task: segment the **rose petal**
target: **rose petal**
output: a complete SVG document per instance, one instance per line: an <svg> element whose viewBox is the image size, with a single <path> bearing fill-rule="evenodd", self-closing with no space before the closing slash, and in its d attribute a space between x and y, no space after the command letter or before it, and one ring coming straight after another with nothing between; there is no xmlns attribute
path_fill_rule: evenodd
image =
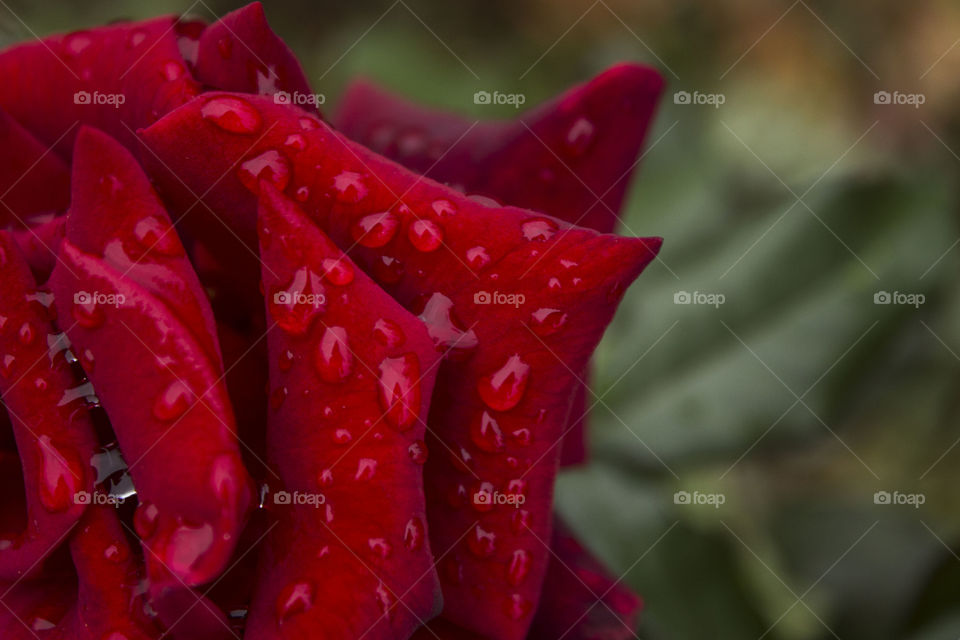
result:
<svg viewBox="0 0 960 640"><path fill-rule="evenodd" d="M0 78L5 89L0 94L0 106L35 136L45 146L55 145L62 158L69 158L77 130L77 122L89 124L109 133L130 148L135 148L135 130L149 124L168 111L196 95L199 87L189 74L178 48L174 17L165 17L137 23L124 23L32 41L12 47L0 53Z"/></svg>
<svg viewBox="0 0 960 640"><path fill-rule="evenodd" d="M136 523L147 548L148 575L155 587L180 582L171 580L175 575L188 585L202 584L219 573L231 554L251 501L250 480L240 460L232 410L222 380L222 366L209 308L169 219L127 150L103 134L85 128L78 137L72 204L60 258L51 278L59 315L70 322L67 333L78 349L91 351L96 363L89 375L115 430L140 498Z"/></svg>
<svg viewBox="0 0 960 640"><path fill-rule="evenodd" d="M7 113L0 108L0 148L3 152L0 156L0 201L4 206L0 208L0 226L21 229L30 223L33 214L64 210L69 205L69 168L59 156L49 150Z"/></svg>
<svg viewBox="0 0 960 640"><path fill-rule="evenodd" d="M255 2L229 13L207 28L201 36L195 74L198 80L217 89L265 95L273 95L279 92L288 94L313 95L308 82L298 61L290 49L269 27L261 2Z"/></svg>
<svg viewBox="0 0 960 640"><path fill-rule="evenodd" d="M256 138L227 131L201 114L208 101L240 97L214 93L184 106L144 132L144 139L164 164L152 163L157 182L175 203L179 180L168 173L170 167L221 216L231 216L237 228L249 228L254 205L250 172L302 197L304 210L342 247L354 247L351 255L409 309L421 313L439 350L453 352L442 368L430 418L435 452L426 468L431 540L436 550L451 550L446 573L442 572L446 618L479 633L506 639L523 638L537 601L549 554L535 538L549 539L553 482L560 457L556 444L564 429L576 379L612 317L622 292L657 253L661 240L610 237L520 209L486 207L405 170L348 141L305 113L262 98L243 98L261 115L266 130ZM507 503L488 510L471 499L486 483L502 495L523 495L529 500L521 510ZM508 584L503 569L516 549L529 550L532 559L525 579L515 586ZM524 295L523 305L487 305L485 293ZM190 156L179 152L189 142L219 149L216 155ZM304 136L302 148L284 152L284 142L293 134Z"/></svg>
<svg viewBox="0 0 960 640"><path fill-rule="evenodd" d="M92 491L94 478L90 463L95 447L93 428L75 378L61 350L56 349L58 331L51 325L50 295L38 292L29 269L8 232L0 232L0 394L15 438L23 479L4 491L4 526L0 534L0 579L11 580L43 570L41 560L53 551L83 513L85 505L75 499L75 493ZM11 475L17 472L17 456L7 451L4 466Z"/></svg>
<svg viewBox="0 0 960 640"><path fill-rule="evenodd" d="M512 121L476 122L445 112L424 108L386 91L365 80L355 81L348 89L336 116L336 126L347 136L425 175L469 192L485 195L505 204L541 211L572 223L608 233L613 231L663 88L663 78L653 68L621 63ZM562 464L575 464L585 460L585 416L588 405L588 387L579 383L564 441Z"/></svg>
<svg viewBox="0 0 960 640"><path fill-rule="evenodd" d="M65 226L66 216L49 214L44 216L34 216L31 220L31 227L24 229L14 230L10 232L22 255L29 265L36 281L42 283L46 282L54 267L65 232Z"/></svg>
<svg viewBox="0 0 960 640"><path fill-rule="evenodd" d="M248 621L248 633L257 638L402 638L439 612L440 592L427 534L421 458L410 453L421 450L438 357L423 325L371 281L290 201L266 183L261 188L260 217L264 291L270 328L269 335L271 402L268 420L268 455L279 476L269 507L279 521L262 547L259 578ZM299 505L297 496L313 499Z"/></svg>

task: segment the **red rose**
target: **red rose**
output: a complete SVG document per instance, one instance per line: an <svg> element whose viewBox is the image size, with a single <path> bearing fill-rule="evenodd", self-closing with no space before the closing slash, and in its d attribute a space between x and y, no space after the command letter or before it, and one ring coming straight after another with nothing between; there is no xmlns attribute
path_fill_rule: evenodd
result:
<svg viewBox="0 0 960 640"><path fill-rule="evenodd" d="M604 572L553 518L552 491L560 461L582 461L583 386L580 378L626 287L657 254L661 240L610 235L662 84L654 71L623 64L511 123L470 123L414 107L364 84L351 89L332 129L293 54L270 30L257 3L209 25L164 18L51 38L0 52L0 77L11 90L0 95L0 135L8 152L0 163L4 231L0 232L0 383L13 437L0 450L9 485L24 487L6 498L0 534L1 637L110 638L408 638L630 637L639 600Z"/></svg>

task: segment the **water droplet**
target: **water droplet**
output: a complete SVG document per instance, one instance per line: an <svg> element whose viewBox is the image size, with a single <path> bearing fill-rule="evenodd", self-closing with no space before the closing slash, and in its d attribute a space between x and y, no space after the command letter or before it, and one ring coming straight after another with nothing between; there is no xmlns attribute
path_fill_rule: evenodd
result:
<svg viewBox="0 0 960 640"><path fill-rule="evenodd" d="M88 374L94 372L95 363L95 359L94 355L90 349L85 349L81 355L81 365L84 371Z"/></svg>
<svg viewBox="0 0 960 640"><path fill-rule="evenodd" d="M523 236L529 241L545 241L552 238L557 229L557 225L553 221L543 218L534 218L522 224L521 229Z"/></svg>
<svg viewBox="0 0 960 640"><path fill-rule="evenodd" d="M371 458L361 458L358 462L358 466L354 478L356 480L369 480L373 478L376 472L378 462Z"/></svg>
<svg viewBox="0 0 960 640"><path fill-rule="evenodd" d="M368 538L368 546L373 555L374 560L381 562L387 559L392 554L392 546L383 538Z"/></svg>
<svg viewBox="0 0 960 640"><path fill-rule="evenodd" d="M495 551L496 545L496 536L493 532L484 530L478 523L467 536L468 547L473 554L481 558L489 556Z"/></svg>
<svg viewBox="0 0 960 640"><path fill-rule="evenodd" d="M353 281L355 272L345 255L337 259L327 258L322 260L322 266L324 270L324 277L333 284L339 286L345 286L349 284Z"/></svg>
<svg viewBox="0 0 960 640"><path fill-rule="evenodd" d="M345 204L356 204L365 198L369 191L362 174L356 172L344 171L337 175L333 180L333 187L336 201Z"/></svg>
<svg viewBox="0 0 960 640"><path fill-rule="evenodd" d="M406 339L405 335L400 326L396 323L387 319L381 318L376 321L373 328L373 338L385 346L391 348L402 345Z"/></svg>
<svg viewBox="0 0 960 640"><path fill-rule="evenodd" d="M345 444L349 443L352 439L352 435L350 431L344 428L338 428L334 433L334 441L339 444Z"/></svg>
<svg viewBox="0 0 960 640"><path fill-rule="evenodd" d="M490 263L491 259L485 248L481 246L476 246L469 249L466 253L467 260L469 264L473 269L477 270L481 269Z"/></svg>
<svg viewBox="0 0 960 640"><path fill-rule="evenodd" d="M161 73L167 81L174 81L182 77L185 72L184 66L179 62L172 60L168 60L161 65Z"/></svg>
<svg viewBox="0 0 960 640"><path fill-rule="evenodd" d="M406 524L404 532L404 544L407 549L413 551L421 548L425 535L425 528L422 520L418 517L413 517Z"/></svg>
<svg viewBox="0 0 960 640"><path fill-rule="evenodd" d="M595 128L593 124L585 118L581 117L575 121L568 131L564 141L564 149L568 155L575 157L582 155L588 149L594 138Z"/></svg>
<svg viewBox="0 0 960 640"><path fill-rule="evenodd" d="M554 277L551 277L548 282L548 288L552 290L558 290L561 288L561 284L558 278Z"/></svg>
<svg viewBox="0 0 960 640"><path fill-rule="evenodd" d="M470 437L474 444L482 450L489 453L496 453L504 450L504 438L501 430L497 422L487 411L483 411L481 416L471 422L470 429Z"/></svg>
<svg viewBox="0 0 960 640"><path fill-rule="evenodd" d="M112 543L105 548L103 554L105 559L112 563L118 564L126 561L129 557L129 549L125 543Z"/></svg>
<svg viewBox="0 0 960 640"><path fill-rule="evenodd" d="M310 189L306 186L302 186L297 188L295 192L295 198L297 201L302 203L308 201L310 194Z"/></svg>
<svg viewBox="0 0 960 640"><path fill-rule="evenodd" d="M330 487L333 483L333 474L331 468L324 468L318 475L318 481L321 487Z"/></svg>
<svg viewBox="0 0 960 640"><path fill-rule="evenodd" d="M435 292L431 295L419 317L427 326L428 332L438 349L455 349L462 352L475 348L477 344L477 338L472 329L464 331L454 315L452 300L439 292Z"/></svg>
<svg viewBox="0 0 960 640"><path fill-rule="evenodd" d="M166 565L176 574L182 576L189 574L200 557L211 549L214 542L214 530L211 524L206 523L198 526L181 525L172 532L166 544L163 555Z"/></svg>
<svg viewBox="0 0 960 640"><path fill-rule="evenodd" d="M265 180L272 184L278 191L283 191L288 185L291 175L291 168L289 160L279 151L271 149L265 151L241 164L237 172L237 177L246 188L255 194L259 192L259 180Z"/></svg>
<svg viewBox="0 0 960 640"><path fill-rule="evenodd" d="M253 134L260 130L262 123L260 112L248 102L240 98L223 96L214 98L206 102L201 109L201 116L225 131L241 134Z"/></svg>
<svg viewBox="0 0 960 640"><path fill-rule="evenodd" d="M175 380L169 384L166 388L157 398L153 406L153 414L155 418L165 421L170 421L178 418L186 412L190 405L194 397L194 393L186 384L179 380Z"/></svg>
<svg viewBox="0 0 960 640"><path fill-rule="evenodd" d="M233 48L233 40L228 36L224 36L217 41L216 46L221 57L225 59L231 57Z"/></svg>
<svg viewBox="0 0 960 640"><path fill-rule="evenodd" d="M281 371L288 371L292 368L295 358L293 353L289 350L285 350L278 358L278 366Z"/></svg>
<svg viewBox="0 0 960 640"><path fill-rule="evenodd" d="M5 378L8 378L11 372L13 364L15 361L15 357L10 354L5 354L0 361L0 375Z"/></svg>
<svg viewBox="0 0 960 640"><path fill-rule="evenodd" d="M320 122L313 118L303 117L298 120L300 126L302 130L312 130L316 129L320 127Z"/></svg>
<svg viewBox="0 0 960 640"><path fill-rule="evenodd" d="M314 589L311 583L306 581L299 581L286 586L279 593L276 605L278 623L281 625L295 615L308 610L313 606Z"/></svg>
<svg viewBox="0 0 960 640"><path fill-rule="evenodd" d="M291 134L285 139L284 144L285 147L296 152L303 151L307 146L307 142L303 135L299 134Z"/></svg>
<svg viewBox="0 0 960 640"><path fill-rule="evenodd" d="M510 595L506 605L506 613L514 620L518 620L522 619L530 614L533 608L532 602L519 593L515 593Z"/></svg>
<svg viewBox="0 0 960 640"><path fill-rule="evenodd" d="M395 606L395 597L391 595L383 583L381 581L375 590L375 596L382 612L382 616L390 620L392 616L392 612Z"/></svg>
<svg viewBox="0 0 960 640"><path fill-rule="evenodd" d="M89 47L92 43L92 39L90 35L85 32L76 32L66 36L64 40L64 50L67 56L74 57L79 55Z"/></svg>
<svg viewBox="0 0 960 640"><path fill-rule="evenodd" d="M408 237L412 245L421 252L431 252L439 248L443 240L443 233L440 227L435 222L428 220L414 220L408 228Z"/></svg>
<svg viewBox="0 0 960 640"><path fill-rule="evenodd" d="M439 217L444 218L449 217L455 214L457 210L455 206L448 200L440 199L434 201L431 206L432 209Z"/></svg>
<svg viewBox="0 0 960 640"><path fill-rule="evenodd" d="M530 445L532 441L531 432L528 428L519 428L511 432L511 435L516 443L522 446L526 446Z"/></svg>
<svg viewBox="0 0 960 640"><path fill-rule="evenodd" d="M147 33L142 29L134 29L130 34L128 38L128 45L132 48L138 47L147 38Z"/></svg>
<svg viewBox="0 0 960 640"><path fill-rule="evenodd" d="M492 374L481 378L477 384L477 390L484 402L492 409L499 411L506 411L516 406L522 398L527 385L530 369L529 365L521 360L519 354L511 355L502 367Z"/></svg>
<svg viewBox="0 0 960 640"><path fill-rule="evenodd" d="M408 454L410 458L415 464L422 465L427 461L428 455L428 450L426 445L423 440L416 440L408 446Z"/></svg>
<svg viewBox="0 0 960 640"><path fill-rule="evenodd" d="M380 282L386 284L394 284L400 281L406 272L402 262L394 257L382 255L372 263L372 275Z"/></svg>
<svg viewBox="0 0 960 640"><path fill-rule="evenodd" d="M399 222L398 218L390 211L366 215L354 223L351 229L353 239L363 246L370 248L377 248L386 245L395 235Z"/></svg>
<svg viewBox="0 0 960 640"><path fill-rule="evenodd" d="M507 581L513 586L517 586L522 583L529 573L531 566L531 557L529 553L522 549L517 549L512 553L510 562L507 571Z"/></svg>
<svg viewBox="0 0 960 640"><path fill-rule="evenodd" d="M148 502L144 502L139 504L134 514L134 526L135 530L141 539L148 539L156 532L159 511L155 504Z"/></svg>
<svg viewBox="0 0 960 640"><path fill-rule="evenodd" d="M500 208L501 204L496 200L488 196L483 195L479 194L470 194L465 196L470 200L479 204L483 206L494 208Z"/></svg>
<svg viewBox="0 0 960 640"><path fill-rule="evenodd" d="M21 326L18 332L18 337L20 342L25 345L30 345L36 340L36 333L29 322L24 322Z"/></svg>
<svg viewBox="0 0 960 640"><path fill-rule="evenodd" d="M39 492L42 505L50 512L62 512L69 508L73 501L75 493L84 486L84 469L74 453L69 453L54 445L49 435L43 435L38 438L38 443L42 461L40 471L40 483Z"/></svg>
<svg viewBox="0 0 960 640"><path fill-rule="evenodd" d="M516 535L524 532L529 528L530 516L529 511L524 509L514 509L511 515L511 529Z"/></svg>
<svg viewBox="0 0 960 640"><path fill-rule="evenodd" d="M321 379L332 384L343 382L352 372L354 358L348 344L348 337L346 328L333 326L326 328L315 352L314 364Z"/></svg>
<svg viewBox="0 0 960 640"><path fill-rule="evenodd" d="M247 476L241 459L235 452L221 453L211 463L210 484L213 494L221 504L232 505L237 504L241 495L245 495L247 490L243 480Z"/></svg>
<svg viewBox="0 0 960 640"><path fill-rule="evenodd" d="M177 234L169 222L155 216L148 216L138 221L135 226L133 235L138 244L146 250L166 256L180 256L184 253Z"/></svg>
<svg viewBox="0 0 960 640"><path fill-rule="evenodd" d="M301 267L294 274L290 282L284 287L273 290L268 300L268 306L272 317L283 330L294 335L304 335L316 317L325 311L326 301L320 275L306 267Z"/></svg>
<svg viewBox="0 0 960 640"><path fill-rule="evenodd" d="M566 324L567 318L567 314L558 309L550 308L541 308L532 313L533 327L534 332L542 336L550 335L555 333L561 329Z"/></svg>
<svg viewBox="0 0 960 640"><path fill-rule="evenodd" d="M47 389L48 385L47 381L41 377L37 377L34 381L34 385L35 389L41 392L45 391Z"/></svg>
<svg viewBox="0 0 960 640"><path fill-rule="evenodd" d="M380 374L378 380L379 400L388 422L400 431L404 431L412 427L417 419L421 404L419 379L420 375L419 361L415 353L407 353L395 358L385 358L379 365Z"/></svg>

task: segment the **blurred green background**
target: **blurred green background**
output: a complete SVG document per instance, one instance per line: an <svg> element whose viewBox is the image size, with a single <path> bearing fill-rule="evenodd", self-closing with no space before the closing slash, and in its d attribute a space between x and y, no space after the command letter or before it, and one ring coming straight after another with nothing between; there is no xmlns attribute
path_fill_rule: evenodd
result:
<svg viewBox="0 0 960 640"><path fill-rule="evenodd" d="M300 57L316 90L326 94L329 112L351 77L361 73L418 100L478 117L515 115L512 108L473 105L477 89L523 92L530 107L622 59L657 66L670 83L629 198L622 233L665 236L664 252L629 292L597 356L591 465L563 473L558 490L559 508L592 549L646 599L639 638L901 639L934 640L960 638L960 517L956 498L960 469L960 296L956 286L960 254L956 179L960 165L960 5L952 0L902 2L893 0L809 1L732 0L722 3L659 0L389 1L383 2L265 2L269 20ZM95 0L78 3L5 0L22 22L0 9L0 40L7 42L114 20L184 12L211 20L243 3ZM721 306L674 304L679 291L723 294ZM676 91L723 95L721 106L674 104ZM875 104L876 91L923 95L921 106ZM873 303L880 291L924 295L922 306ZM723 495L723 505L677 504L677 492ZM874 503L877 491L922 496L923 505Z"/></svg>

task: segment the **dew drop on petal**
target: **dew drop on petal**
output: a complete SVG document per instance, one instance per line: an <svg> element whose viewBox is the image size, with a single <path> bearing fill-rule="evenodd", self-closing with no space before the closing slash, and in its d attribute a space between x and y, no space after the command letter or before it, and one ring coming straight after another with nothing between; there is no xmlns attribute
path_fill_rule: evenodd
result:
<svg viewBox="0 0 960 640"><path fill-rule="evenodd" d="M245 100L240 98L223 96L214 98L206 102L201 109L201 116L223 130L233 133L244 134L253 134L260 130L262 123L262 118L258 110Z"/></svg>
<svg viewBox="0 0 960 640"><path fill-rule="evenodd" d="M74 494L84 486L84 471L78 460L76 455L67 452L55 446L48 435L43 435L38 438L39 449L41 456L40 479L39 491L41 503L48 511L56 513L64 511L69 508L74 499Z"/></svg>
<svg viewBox="0 0 960 640"><path fill-rule="evenodd" d="M508 358L504 365L495 372L480 379L477 384L477 390L484 402L489 407L497 411L506 411L516 406L523 397L528 381L530 369L529 365L522 361L518 353Z"/></svg>
<svg viewBox="0 0 960 640"><path fill-rule="evenodd" d="M532 603L520 593L514 593L509 596L505 607L505 611L510 618L514 620L521 620L530 614L533 608Z"/></svg>
<svg viewBox="0 0 960 640"><path fill-rule="evenodd" d="M344 286L349 284L353 281L355 273L353 268L346 257L343 256L337 259L327 258L322 261L322 266L324 270L324 277L333 284L339 286Z"/></svg>
<svg viewBox="0 0 960 640"><path fill-rule="evenodd" d="M467 536L468 547L475 556L483 558L489 556L495 551L496 545L496 536L493 532L484 530L478 523Z"/></svg>
<svg viewBox="0 0 960 640"><path fill-rule="evenodd" d="M334 197L337 202L348 204L355 204L363 200L367 195L369 191L364 178L362 174L356 172L344 171L334 177L333 182Z"/></svg>
<svg viewBox="0 0 960 640"><path fill-rule="evenodd" d="M351 230L353 239L363 246L370 248L376 248L384 246L393 239L399 225L399 219L391 212L387 211L367 215L361 218L352 225Z"/></svg>
<svg viewBox="0 0 960 640"><path fill-rule="evenodd" d="M531 566L531 558L529 553L522 549L517 549L512 553L507 572L507 581L513 586L517 586L522 583L529 573Z"/></svg>
<svg viewBox="0 0 960 640"><path fill-rule="evenodd" d="M378 395L380 403L389 424L401 431L405 431L413 426L420 410L421 401L420 394L420 369L418 357L413 353L407 353L398 357L385 359L379 364Z"/></svg>
<svg viewBox="0 0 960 640"><path fill-rule="evenodd" d="M450 217L456 213L456 207L448 200L440 199L434 201L431 206L432 210L441 218Z"/></svg>
<svg viewBox="0 0 960 640"><path fill-rule="evenodd" d="M291 134L284 140L284 146L289 149L296 152L303 151L307 146L307 142L303 135L299 134Z"/></svg>
<svg viewBox="0 0 960 640"><path fill-rule="evenodd" d="M173 380L155 400L152 411L155 418L165 421L170 421L178 418L186 412L194 397L194 393L186 384L179 380Z"/></svg>
<svg viewBox="0 0 960 640"><path fill-rule="evenodd" d="M337 428L334 433L334 441L338 444L345 444L349 443L352 439L352 435L350 431L344 428Z"/></svg>
<svg viewBox="0 0 960 640"><path fill-rule="evenodd" d="M408 454L410 458L415 464L422 465L427 461L428 455L428 450L426 445L423 440L416 440L408 446Z"/></svg>
<svg viewBox="0 0 960 640"><path fill-rule="evenodd" d="M502 432L497 422L487 411L483 411L481 415L472 421L470 425L470 436L473 443L483 451L490 453L496 453L502 451L505 445Z"/></svg>
<svg viewBox="0 0 960 640"><path fill-rule="evenodd" d="M532 328L537 335L545 336L553 334L560 330L566 324L567 318L567 314L558 309L550 308L541 308L532 313Z"/></svg>
<svg viewBox="0 0 960 640"><path fill-rule="evenodd" d="M36 340L36 333L32 325L28 322L24 322L21 326L18 332L18 338L21 343L25 345L30 345Z"/></svg>
<svg viewBox="0 0 960 640"><path fill-rule="evenodd" d="M354 478L356 480L369 480L373 478L376 473L377 465L377 460L370 458L361 458L358 462L358 466Z"/></svg>
<svg viewBox="0 0 960 640"><path fill-rule="evenodd" d="M376 321L373 328L373 338L386 347L393 348L401 345L405 342L406 337L401 327L396 322L382 318Z"/></svg>
<svg viewBox="0 0 960 640"><path fill-rule="evenodd" d="M313 606L314 593L314 589L311 583L306 581L299 581L286 586L279 593L276 605L278 623L282 625L293 616L308 610Z"/></svg>
<svg viewBox="0 0 960 640"><path fill-rule="evenodd" d="M291 166L289 160L280 151L269 149L242 163L237 170L237 177L246 188L255 194L259 192L259 180L264 180L270 183L279 191L283 191L289 183L291 175Z"/></svg>
<svg viewBox="0 0 960 640"><path fill-rule="evenodd" d="M443 233L440 227L435 222L428 220L414 220L408 228L408 237L412 245L418 250L422 252L431 252L437 249L441 246L443 239Z"/></svg>
<svg viewBox="0 0 960 640"><path fill-rule="evenodd" d="M477 338L472 329L466 331L462 329L454 314L452 300L439 292L435 292L428 299L419 317L427 326L429 335L439 349L455 349L459 351L467 351L477 347Z"/></svg>
<svg viewBox="0 0 960 640"><path fill-rule="evenodd" d="M476 246L469 249L466 253L467 262L472 268L477 270L481 269L490 263L491 259L486 249L481 246Z"/></svg>
<svg viewBox="0 0 960 640"><path fill-rule="evenodd" d="M148 539L156 532L159 511L156 505L150 502L144 502L139 504L134 514L134 528L141 539Z"/></svg>
<svg viewBox="0 0 960 640"><path fill-rule="evenodd" d="M409 550L413 551L418 549L422 546L425 535L425 528L422 520L418 517L413 517L406 524L404 532L404 546Z"/></svg>
<svg viewBox="0 0 960 640"><path fill-rule="evenodd" d="M137 243L144 249L165 256L178 256L183 255L183 250L176 232L167 221L155 216L148 216L138 221L134 227L133 236Z"/></svg>
<svg viewBox="0 0 960 640"><path fill-rule="evenodd" d="M545 241L552 238L557 229L557 225L553 221L543 218L534 218L522 224L521 229L524 238L529 241Z"/></svg>
<svg viewBox="0 0 960 640"><path fill-rule="evenodd" d="M383 538L368 538L368 545L373 557L377 561L384 561L392 554L392 546Z"/></svg>
<svg viewBox="0 0 960 640"><path fill-rule="evenodd" d="M292 368L295 358L293 353L289 350L285 350L278 358L278 366L281 371L288 371Z"/></svg>
<svg viewBox="0 0 960 640"><path fill-rule="evenodd" d="M348 344L348 337L346 328L334 326L326 328L320 341L316 348L314 362L317 372L321 379L329 383L339 383L347 379L353 371L354 358Z"/></svg>

